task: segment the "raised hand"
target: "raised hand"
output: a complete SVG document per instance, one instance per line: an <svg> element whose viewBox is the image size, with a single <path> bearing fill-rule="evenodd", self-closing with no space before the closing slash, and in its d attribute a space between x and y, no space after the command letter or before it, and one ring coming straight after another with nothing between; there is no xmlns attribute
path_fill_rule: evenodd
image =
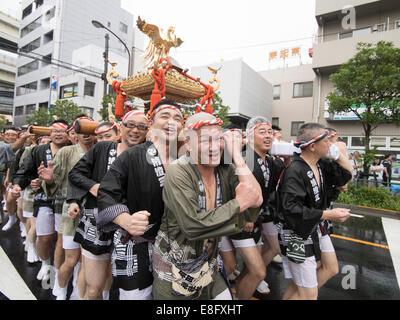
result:
<svg viewBox="0 0 400 320"><path fill-rule="evenodd" d="M51 161L48 162L48 166L47 169L44 165L43 161L42 161L38 169L38 174L40 179L43 180L49 185L53 184L54 181L53 176L53 166Z"/></svg>

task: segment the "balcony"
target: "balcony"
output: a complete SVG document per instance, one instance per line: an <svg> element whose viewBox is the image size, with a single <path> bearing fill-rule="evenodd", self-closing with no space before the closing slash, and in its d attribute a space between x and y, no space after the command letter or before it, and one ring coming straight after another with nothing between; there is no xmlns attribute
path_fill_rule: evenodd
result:
<svg viewBox="0 0 400 320"><path fill-rule="evenodd" d="M321 71L327 71L337 69L342 64L346 62L356 54L357 50L357 44L360 42L376 43L380 41L391 41L395 46L400 48L400 28L386 31L364 34L348 38L324 42L315 45L313 49L313 70L319 69Z"/></svg>

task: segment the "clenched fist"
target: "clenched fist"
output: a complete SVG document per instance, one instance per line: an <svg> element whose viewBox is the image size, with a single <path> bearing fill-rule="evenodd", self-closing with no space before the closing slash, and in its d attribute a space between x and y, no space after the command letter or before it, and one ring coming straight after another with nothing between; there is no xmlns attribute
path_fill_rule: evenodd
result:
<svg viewBox="0 0 400 320"><path fill-rule="evenodd" d="M68 212L69 216L73 219L75 219L80 213L80 208L78 204L76 203L72 203L69 205Z"/></svg>
<svg viewBox="0 0 400 320"><path fill-rule="evenodd" d="M149 223L149 219L150 213L146 211L140 211L131 215L127 212L123 213L112 221L117 224L133 236L140 236L144 234L146 230Z"/></svg>
<svg viewBox="0 0 400 320"><path fill-rule="evenodd" d="M258 190L251 184L246 182L242 182L237 185L237 186L235 190L236 194L236 199L239 203L240 207L240 212L242 212L249 208L255 208L260 207L263 201L263 197L259 195Z"/></svg>

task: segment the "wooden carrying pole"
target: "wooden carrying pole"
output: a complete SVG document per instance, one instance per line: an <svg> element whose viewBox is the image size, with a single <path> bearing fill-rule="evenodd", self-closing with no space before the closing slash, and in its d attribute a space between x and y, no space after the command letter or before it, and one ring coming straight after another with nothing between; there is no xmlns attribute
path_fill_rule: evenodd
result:
<svg viewBox="0 0 400 320"><path fill-rule="evenodd" d="M50 135L51 131L51 128L49 127L36 126L32 126L30 130L30 133L37 135Z"/></svg>
<svg viewBox="0 0 400 320"><path fill-rule="evenodd" d="M101 123L92 121L84 120L77 120L75 124L75 132L78 134L95 135L95 131L98 126Z"/></svg>

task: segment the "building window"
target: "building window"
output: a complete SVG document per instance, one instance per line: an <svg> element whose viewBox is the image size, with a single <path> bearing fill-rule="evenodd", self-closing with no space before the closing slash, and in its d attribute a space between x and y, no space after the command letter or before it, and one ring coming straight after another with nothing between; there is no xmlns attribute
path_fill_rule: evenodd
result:
<svg viewBox="0 0 400 320"><path fill-rule="evenodd" d="M24 52L28 53L40 47L40 43L41 39L40 37L33 41L21 48L21 51Z"/></svg>
<svg viewBox="0 0 400 320"><path fill-rule="evenodd" d="M120 31L123 33L127 34L128 32L128 26L125 24L121 22L120 23Z"/></svg>
<svg viewBox="0 0 400 320"><path fill-rule="evenodd" d="M339 39L342 39L349 38L353 37L353 33L352 31L350 32L339 33Z"/></svg>
<svg viewBox="0 0 400 320"><path fill-rule="evenodd" d="M39 64L38 60L35 60L31 62L18 68L18 76L21 76L34 71L38 69L39 68Z"/></svg>
<svg viewBox="0 0 400 320"><path fill-rule="evenodd" d="M42 6L44 1L45 0L35 0L36 5L36 9Z"/></svg>
<svg viewBox="0 0 400 320"><path fill-rule="evenodd" d="M49 89L50 85L50 78L44 78L46 79L42 79L40 82L40 90L42 90Z"/></svg>
<svg viewBox="0 0 400 320"><path fill-rule="evenodd" d="M364 147L365 145L365 138L363 137L352 137L351 140L351 146L354 147Z"/></svg>
<svg viewBox="0 0 400 320"><path fill-rule="evenodd" d="M273 86L273 99L276 100L280 99L280 95L281 87L280 85L277 85Z"/></svg>
<svg viewBox="0 0 400 320"><path fill-rule="evenodd" d="M44 67L50 64L51 64L52 56L52 54L50 54L48 55L43 57L42 62L42 67Z"/></svg>
<svg viewBox="0 0 400 320"><path fill-rule="evenodd" d="M39 109L42 108L46 109L47 111L48 107L48 102L41 102L43 103L39 103Z"/></svg>
<svg viewBox="0 0 400 320"><path fill-rule="evenodd" d="M85 80L84 95L87 96L91 96L93 97L95 93L95 83L88 81Z"/></svg>
<svg viewBox="0 0 400 320"><path fill-rule="evenodd" d="M296 122L292 122L291 125L291 136L297 136L299 129L305 122L303 121L300 121Z"/></svg>
<svg viewBox="0 0 400 320"><path fill-rule="evenodd" d="M55 7L53 7L53 8L47 11L45 15L46 22L47 21L48 21L52 19L55 15Z"/></svg>
<svg viewBox="0 0 400 320"><path fill-rule="evenodd" d="M28 105L26 106L26 110L25 114L28 115L29 115L33 114L34 110L35 112L36 106L35 104L30 104L32 105Z"/></svg>
<svg viewBox="0 0 400 320"><path fill-rule="evenodd" d="M21 30L21 38L27 35L28 34L41 26L41 16L39 17L31 23L22 29Z"/></svg>
<svg viewBox="0 0 400 320"><path fill-rule="evenodd" d="M81 106L80 108L82 112L86 114L89 117L93 118L94 109L89 107L85 107Z"/></svg>
<svg viewBox="0 0 400 320"><path fill-rule="evenodd" d="M280 127L279 126L279 118L275 117L273 117L272 120L272 126Z"/></svg>
<svg viewBox="0 0 400 320"><path fill-rule="evenodd" d="M37 82L35 81L36 82L29 83L19 87L17 87L17 90L16 95L19 96L36 92L37 88Z"/></svg>
<svg viewBox="0 0 400 320"><path fill-rule="evenodd" d="M78 83L74 83L74 84L67 85L60 88L60 99L62 99L74 97L78 96Z"/></svg>
<svg viewBox="0 0 400 320"><path fill-rule="evenodd" d="M43 44L46 44L52 41L53 41L53 30L49 32L44 35L43 40Z"/></svg>
<svg viewBox="0 0 400 320"><path fill-rule="evenodd" d="M303 83L296 83L294 84L293 97L297 98L298 97L312 97L313 95L313 82L305 82Z"/></svg>
<svg viewBox="0 0 400 320"><path fill-rule="evenodd" d="M370 143L371 145L371 147L386 147L386 137L371 137Z"/></svg>
<svg viewBox="0 0 400 320"><path fill-rule="evenodd" d="M23 19L32 13L32 4L31 4L23 10L22 15L22 19Z"/></svg>
<svg viewBox="0 0 400 320"><path fill-rule="evenodd" d="M349 137L339 137L339 140L343 142L347 145L348 145L348 141Z"/></svg>
<svg viewBox="0 0 400 320"><path fill-rule="evenodd" d="M19 106L15 107L15 116L22 116L24 113L24 106Z"/></svg>
<svg viewBox="0 0 400 320"><path fill-rule="evenodd" d="M400 148L400 138L398 137L391 137L390 140L390 148Z"/></svg>
<svg viewBox="0 0 400 320"><path fill-rule="evenodd" d="M368 28L364 28L356 30L353 31L353 37L355 37L366 34L370 34L371 32L371 27L366 27Z"/></svg>

